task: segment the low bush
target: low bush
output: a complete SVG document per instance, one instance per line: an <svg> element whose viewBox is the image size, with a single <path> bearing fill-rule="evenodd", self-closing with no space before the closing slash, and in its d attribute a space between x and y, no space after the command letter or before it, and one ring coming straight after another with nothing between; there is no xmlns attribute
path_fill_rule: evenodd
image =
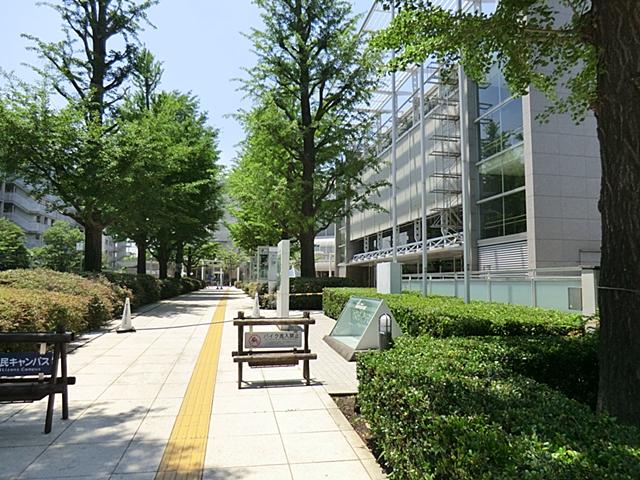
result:
<svg viewBox="0 0 640 480"><path fill-rule="evenodd" d="M425 297L415 292L396 294L378 294L372 289L347 289L325 289L323 296L323 309L328 316L337 318L351 296L363 296L384 299L404 333L413 336L426 334L439 337L458 336L499 335L513 336L532 335L562 335L582 333L584 323L580 315L567 313L554 310L509 304L475 301L465 304L461 299L454 297L433 296Z"/></svg>
<svg viewBox="0 0 640 480"><path fill-rule="evenodd" d="M119 287L128 289L131 293L131 307L135 309L145 305L159 301L161 297L160 284L159 280L151 275L139 274L134 274L111 272L103 272L103 276L110 282L119 286Z"/></svg>
<svg viewBox="0 0 640 480"><path fill-rule="evenodd" d="M323 277L311 278L295 277L289 279L290 305L291 310L322 310L322 293L325 288L350 287L356 284L352 279L337 277ZM241 283L243 289L249 296L253 297L257 291L259 293L261 308L271 309L275 309L275 294L269 294L268 289L268 283L262 282L250 282L248 283Z"/></svg>
<svg viewBox="0 0 640 480"><path fill-rule="evenodd" d="M204 288L203 286L203 282L194 278L186 277L182 277L180 278L169 278L160 280L161 296L162 299L170 298Z"/></svg>
<svg viewBox="0 0 640 480"><path fill-rule="evenodd" d="M482 480L523 479L534 480L614 479L640 479L640 430L617 425L611 418L596 415L585 405L569 398L562 393L527 376L543 366L548 372L536 374L552 384L555 380L547 375L553 367L565 373L578 363L582 371L589 367L580 360L573 361L569 352L558 357L557 352L574 341L579 351L582 338L543 339L467 338L438 339L430 337L409 338L404 336L390 351L363 354L358 357L359 405L372 430L374 441L389 469L391 479L464 479ZM563 359L570 362L566 365L544 366L547 359L553 364Z"/></svg>
<svg viewBox="0 0 640 480"><path fill-rule="evenodd" d="M183 288L183 284L180 279L174 278L168 278L159 280L160 286L160 295L161 299L166 299L174 297L180 295L184 293Z"/></svg>
<svg viewBox="0 0 640 480"><path fill-rule="evenodd" d="M0 332L50 332L55 330L58 325L64 325L67 331L79 332L88 329L87 312L91 307L91 297L61 293L54 291L31 290L23 288L13 288L2 286L0 290ZM0 344L0 351L20 350L23 346ZM33 345L27 346L25 348L33 348Z"/></svg>
<svg viewBox="0 0 640 480"><path fill-rule="evenodd" d="M14 288L37 291L54 292L71 295L77 299L84 309L83 314L85 325L84 329L94 329L103 325L121 312L127 291L113 287L102 280L85 278L78 275L43 269L23 270L12 270L0 272L0 286Z"/></svg>

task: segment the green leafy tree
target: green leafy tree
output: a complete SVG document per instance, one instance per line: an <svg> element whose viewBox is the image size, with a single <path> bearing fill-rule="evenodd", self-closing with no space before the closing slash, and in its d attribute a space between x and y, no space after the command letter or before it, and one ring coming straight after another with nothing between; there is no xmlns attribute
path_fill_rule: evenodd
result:
<svg viewBox="0 0 640 480"><path fill-rule="evenodd" d="M599 305L601 321L600 337L598 410L607 412L626 423L640 425L640 376L637 369L640 364L640 294L640 251L637 246L640 232L640 139L640 82L638 72L640 61L640 11L637 0L501 0L493 13L450 12L431 2L405 0L390 2L402 7L389 28L376 38L376 46L398 52L392 67L423 61L430 55L445 63L461 62L472 78L480 82L494 63L500 67L512 91L525 94L532 85L550 97L552 105L547 115L557 112L570 112L577 121L583 118L589 108L594 112L597 122L602 171L602 185L599 206L602 222L602 236ZM566 96L558 95L559 91L569 91Z"/></svg>
<svg viewBox="0 0 640 480"><path fill-rule="evenodd" d="M28 268L30 263L29 253L25 245L25 235L22 229L12 222L6 219L0 218L0 271L4 270L22 268Z"/></svg>
<svg viewBox="0 0 640 480"><path fill-rule="evenodd" d="M77 249L78 243L82 242L84 238L83 234L78 227L72 227L69 223L62 221L58 221L43 233L44 246L32 250L34 261L38 266L48 268L62 272L72 272L79 271L82 266L82 252Z"/></svg>
<svg viewBox="0 0 640 480"><path fill-rule="evenodd" d="M239 117L244 126L246 137L241 146L240 154L226 181L227 192L231 198L229 210L236 220L228 226L235 244L248 252L254 252L260 245L275 245L278 241L291 237L290 226L294 225L297 219L299 209L294 202L301 197L300 183L294 181L294 175L299 175L299 163L292 158L282 144L273 140L292 128L286 118L273 102L266 100L263 105L257 107Z"/></svg>
<svg viewBox="0 0 640 480"><path fill-rule="evenodd" d="M187 243L184 247L184 263L187 276L193 276L197 267L201 266L203 261L208 259L212 260L216 258L220 247L220 243L209 240L198 240L198 241Z"/></svg>
<svg viewBox="0 0 640 480"><path fill-rule="evenodd" d="M138 120L122 127L123 143L130 151L123 156L134 160L139 176L132 181L151 182L143 187L145 192L156 189L141 198L138 207L145 211L149 233L149 244L160 265L160 277L166 279L168 263L174 253L179 268L183 261L184 244L210 238L222 216L222 196L221 171L218 165L217 131L207 125L207 117L199 109L198 101L193 97L175 92L159 94L153 103L151 110ZM137 195L134 187L130 193ZM123 204L125 210L130 207Z"/></svg>
<svg viewBox="0 0 640 480"><path fill-rule="evenodd" d="M358 108L365 104L373 87L376 55L364 55L364 41L357 33L357 18L351 15L351 3L345 0L255 0L262 10L263 30L252 30L250 35L258 60L256 67L250 70L251 77L244 86L255 100L258 108L270 108L269 103L274 105L279 115L271 115L275 123L267 127L274 133L272 139L286 154L280 159L288 190L286 201L297 214L287 219L286 232L300 244L302 276L315 277L314 242L315 234L340 217L367 204L366 198L375 186L361 184L359 175L362 170L375 167L375 156L366 151L369 132L365 113ZM276 127L284 122L288 127L280 130ZM277 226L279 219L272 218L270 223Z"/></svg>
<svg viewBox="0 0 640 480"><path fill-rule="evenodd" d="M63 0L56 4L43 2L58 13L62 21L63 40L56 42L46 42L33 35L24 35L33 42L33 48L44 62L44 67L35 68L74 109L81 109L86 131L86 155L81 158L71 156L66 165L50 164L50 155L45 153L23 158L21 164L26 170L17 172L33 185L40 193L58 195L74 219L85 228L85 271L101 271L102 231L113 222L112 205L113 196L119 189L113 185L113 167L108 136L114 131L110 111L123 96L122 89L131 72L138 50L137 34L148 20L147 11L158 0ZM38 176L32 177L33 170L42 170ZM68 181L67 174L73 175L72 182Z"/></svg>
<svg viewBox="0 0 640 480"><path fill-rule="evenodd" d="M158 109L152 109L157 96L156 91L160 83L163 71L161 62L156 61L150 50L144 49L135 58L132 79L136 89L131 95L125 98L124 105L118 109L119 141L122 156L128 164L124 188L121 192L116 219L109 231L118 238L134 240L138 251L137 262L137 274L146 274L147 254L151 233L156 227L155 222L161 212L164 189L164 181L168 165L165 159L167 142L159 133L162 129L159 124L168 120L157 113Z"/></svg>
<svg viewBox="0 0 640 480"><path fill-rule="evenodd" d="M85 269L93 271L101 268L101 262L95 263L102 255L102 230L113 221L118 194L122 187L122 172L127 164L118 164L113 135L106 135L107 126L94 122L86 122L87 110L83 104L70 102L61 109L54 108L50 94L46 89L22 85L10 87L0 99L0 167L22 178L29 186L33 195L46 203L49 209L58 211L70 217L83 226L85 233Z"/></svg>

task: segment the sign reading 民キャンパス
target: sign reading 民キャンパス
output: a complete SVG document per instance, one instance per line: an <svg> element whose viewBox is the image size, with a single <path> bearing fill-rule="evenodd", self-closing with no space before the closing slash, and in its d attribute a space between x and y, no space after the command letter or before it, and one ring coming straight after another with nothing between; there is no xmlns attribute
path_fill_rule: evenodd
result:
<svg viewBox="0 0 640 480"><path fill-rule="evenodd" d="M245 333L245 348L286 348L301 347L302 344L301 333L297 331L275 331L273 332L249 332Z"/></svg>
<svg viewBox="0 0 640 480"><path fill-rule="evenodd" d="M0 353L0 376L19 376L34 375L42 373L50 376L53 362L53 354L50 353L42 355L33 352L23 353L3 353Z"/></svg>

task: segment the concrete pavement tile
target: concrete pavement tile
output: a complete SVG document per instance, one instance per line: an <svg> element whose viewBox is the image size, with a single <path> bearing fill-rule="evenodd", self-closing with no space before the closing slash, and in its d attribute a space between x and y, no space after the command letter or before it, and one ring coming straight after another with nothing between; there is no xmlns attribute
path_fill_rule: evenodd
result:
<svg viewBox="0 0 640 480"><path fill-rule="evenodd" d="M359 461L344 461L342 462L330 462L320 463L294 464L290 466L293 474L293 480L342 480L346 479L353 480L371 480L367 471Z"/></svg>
<svg viewBox="0 0 640 480"><path fill-rule="evenodd" d="M166 443L169 438L175 422L175 416L147 416L140 425L134 437L134 442L142 441L146 442L153 441Z"/></svg>
<svg viewBox="0 0 640 480"><path fill-rule="evenodd" d="M188 385L187 381L182 383L165 383L161 388L158 393L157 398L183 398L186 392Z"/></svg>
<svg viewBox="0 0 640 480"><path fill-rule="evenodd" d="M275 411L300 410L314 410L325 409L324 405L318 396L314 391L297 391L289 395L271 395L271 400Z"/></svg>
<svg viewBox="0 0 640 480"><path fill-rule="evenodd" d="M263 412L268 412L272 411L272 406L266 391L261 395L254 395L243 397L233 398L235 397L214 397L213 408L213 414L234 413Z"/></svg>
<svg viewBox="0 0 640 480"><path fill-rule="evenodd" d="M71 422L59 420L59 418L55 418L52 427L52 432L46 435L44 433L45 411L43 410L40 416L37 420L18 418L12 419L6 422L0 423L0 450L9 447L42 446L46 446L50 444L63 432L68 428Z"/></svg>
<svg viewBox="0 0 640 480"><path fill-rule="evenodd" d="M114 384L106 389L100 397L101 399L124 400L155 399L163 386L162 384L132 385L116 385Z"/></svg>
<svg viewBox="0 0 640 480"><path fill-rule="evenodd" d="M339 408L328 408L327 410L340 430L345 431L353 431L353 428L349 422Z"/></svg>
<svg viewBox="0 0 640 480"><path fill-rule="evenodd" d="M139 474L152 472L154 476L160 464L166 445L166 441L134 441L128 447L115 470L116 474L135 473Z"/></svg>
<svg viewBox="0 0 640 480"><path fill-rule="evenodd" d="M360 460L366 460L374 458L371 452L359 435L352 429L350 430L342 432L346 439L353 449Z"/></svg>
<svg viewBox="0 0 640 480"><path fill-rule="evenodd" d="M80 476L86 476L94 478L106 478L110 475L126 449L128 442L119 442L117 443L95 443L74 445L73 449L65 445L54 445L50 447L34 462L26 469L20 477L22 479L47 479Z"/></svg>
<svg viewBox="0 0 640 480"><path fill-rule="evenodd" d="M119 416L113 415L96 417L83 417L76 421L68 428L64 432L56 441L56 445L71 444L127 442L134 436L142 421L143 417L139 415L132 416L126 415Z"/></svg>
<svg viewBox="0 0 640 480"><path fill-rule="evenodd" d="M161 372L132 373L131 373L126 370L114 383L114 385L138 385L159 384L163 384L167 380L168 372L161 373Z"/></svg>
<svg viewBox="0 0 640 480"><path fill-rule="evenodd" d="M283 434L282 439L285 446L286 453L290 463L330 462L334 461L357 460L357 456L341 432L334 432L305 433L299 434Z"/></svg>
<svg viewBox="0 0 640 480"><path fill-rule="evenodd" d="M43 452L46 447L44 446L25 446L23 447L6 447L0 448L0 480L15 478L26 468ZM0 434L1 439L3 434Z"/></svg>
<svg viewBox="0 0 640 480"><path fill-rule="evenodd" d="M209 436L214 437L252 435L274 435L279 433L275 418L273 412L262 412L260 413L244 413L222 414L213 414L211 420L209 431Z"/></svg>
<svg viewBox="0 0 640 480"><path fill-rule="evenodd" d="M151 472L139 473L123 473L121 474L117 473L110 476L110 480L154 480L156 475L155 471Z"/></svg>
<svg viewBox="0 0 640 480"><path fill-rule="evenodd" d="M303 410L301 411L285 411L275 412L276 419L279 429L282 434L332 431L340 430L330 414L325 410Z"/></svg>
<svg viewBox="0 0 640 480"><path fill-rule="evenodd" d="M377 461L373 458L366 460L361 460L361 462L367 471L371 479L372 480L386 480L387 476L385 475Z"/></svg>
<svg viewBox="0 0 640 480"><path fill-rule="evenodd" d="M171 416L176 417L178 413L182 404L183 399L179 397L175 398L157 398L153 403L147 414L148 417L161 416Z"/></svg>
<svg viewBox="0 0 640 480"><path fill-rule="evenodd" d="M208 442L205 460L205 468L226 467L237 467L284 464L288 462L279 435L262 435L260 436L211 437Z"/></svg>
<svg viewBox="0 0 640 480"><path fill-rule="evenodd" d="M232 468L223 468L205 469L203 476L203 480L291 480L291 474L288 465L271 465L267 466L238 467Z"/></svg>

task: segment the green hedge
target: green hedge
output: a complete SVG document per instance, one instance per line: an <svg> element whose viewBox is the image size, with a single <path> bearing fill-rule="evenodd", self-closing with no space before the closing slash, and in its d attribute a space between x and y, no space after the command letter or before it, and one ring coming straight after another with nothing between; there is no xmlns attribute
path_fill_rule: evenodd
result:
<svg viewBox="0 0 640 480"><path fill-rule="evenodd" d="M564 335L582 332L584 323L580 314L572 314L553 310L517 305L477 301L466 304L460 298L436 296L424 297L415 292L388 295L378 294L372 289L346 289L325 289L323 296L323 309L326 315L336 319L351 296L361 296L385 299L404 333L413 336L427 334L440 337L490 335Z"/></svg>
<svg viewBox="0 0 640 480"><path fill-rule="evenodd" d="M69 273L64 273L43 269L22 269L0 272L0 286L36 291L62 293L75 297L83 309L84 329L94 329L103 325L121 312L128 290L115 287L99 279L90 279Z"/></svg>
<svg viewBox="0 0 640 480"><path fill-rule="evenodd" d="M161 298L161 290L160 281L156 278L150 275L142 274L134 274L111 272L103 272L102 274L108 281L121 287L130 290L132 294L131 299L131 307L135 309L148 304L158 302Z"/></svg>
<svg viewBox="0 0 640 480"><path fill-rule="evenodd" d="M552 364L558 364L558 342L584 342L584 339L551 339L548 351L544 352L544 339L518 339L401 337L391 351L360 355L357 368L360 385L358 400L361 411L371 427L375 443L390 470L390 479L441 479L490 480L513 479L543 480L608 479L640 479L640 430L620 426L607 416L597 416L585 405L521 373L533 373L550 357ZM566 365L553 366L564 372L574 368L585 371L590 365L565 355Z"/></svg>
<svg viewBox="0 0 640 480"><path fill-rule="evenodd" d="M10 288L2 286L0 290L0 332L50 332L55 330L58 325L64 325L67 331L79 332L88 329L87 311L92 308L90 296L80 296L52 291L32 290L21 288ZM0 343L0 351L18 351L25 348L33 350L33 345L5 345Z"/></svg>
<svg viewBox="0 0 640 480"><path fill-rule="evenodd" d="M325 288L340 288L352 287L356 284L352 279L340 277L319 277L313 278L295 277L289 279L290 305L291 310L322 310L322 293ZM236 282L236 286L243 289L249 296L254 297L255 293L259 292L261 308L274 309L276 300L275 294L268 294L268 283L262 282Z"/></svg>
<svg viewBox="0 0 640 480"><path fill-rule="evenodd" d="M160 294L162 299L170 298L204 288L203 282L194 278L186 277L179 278L169 278L160 280Z"/></svg>

